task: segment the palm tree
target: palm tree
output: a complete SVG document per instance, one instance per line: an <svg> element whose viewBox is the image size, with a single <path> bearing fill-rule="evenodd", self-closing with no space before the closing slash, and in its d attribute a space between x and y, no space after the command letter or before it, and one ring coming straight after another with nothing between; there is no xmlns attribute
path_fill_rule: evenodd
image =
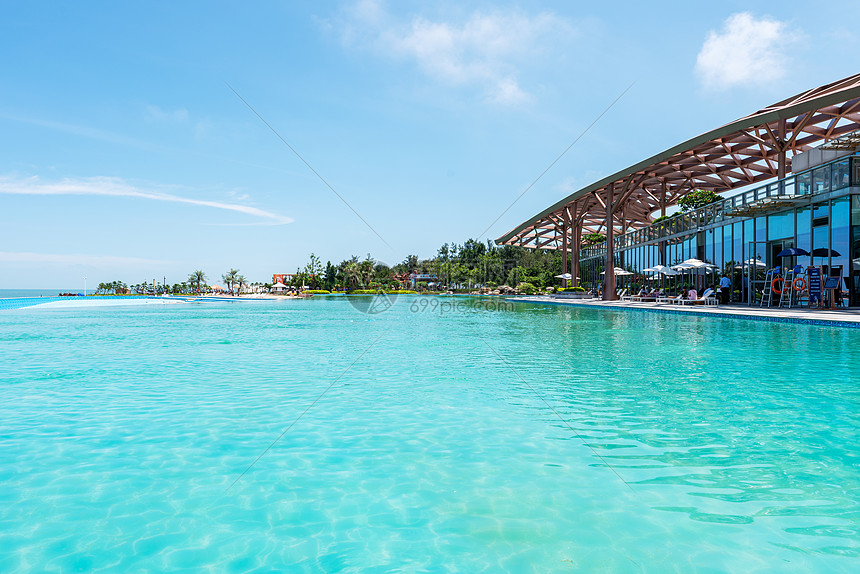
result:
<svg viewBox="0 0 860 574"><path fill-rule="evenodd" d="M188 283L194 286L199 294L201 284L205 284L207 280L205 273L201 270L195 270L190 274L188 279Z"/></svg>
<svg viewBox="0 0 860 574"><path fill-rule="evenodd" d="M353 256L349 259L341 263L342 272L344 277L344 286L349 289L356 289L361 282L358 259L358 256Z"/></svg>
<svg viewBox="0 0 860 574"><path fill-rule="evenodd" d="M237 294L241 294L243 286L244 286L248 283L246 279L243 275L239 274L235 276L235 281L238 285Z"/></svg>
<svg viewBox="0 0 860 574"><path fill-rule="evenodd" d="M228 290L232 296L233 293L233 286L237 281L239 274L239 270L231 268L228 272L223 275L222 278L227 286Z"/></svg>

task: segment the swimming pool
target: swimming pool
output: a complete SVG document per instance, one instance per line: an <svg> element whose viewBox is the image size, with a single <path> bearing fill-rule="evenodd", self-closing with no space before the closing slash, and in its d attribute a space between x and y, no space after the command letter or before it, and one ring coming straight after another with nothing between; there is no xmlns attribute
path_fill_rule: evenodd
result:
<svg viewBox="0 0 860 574"><path fill-rule="evenodd" d="M653 572L850 571L860 554L860 456L858 452L860 337L858 330L533 304L416 306L414 297L400 297L385 313L361 314L341 297L257 303L220 303L101 308L32 308L0 312L0 571L175 571L184 569L235 572L536 572L559 571Z"/></svg>

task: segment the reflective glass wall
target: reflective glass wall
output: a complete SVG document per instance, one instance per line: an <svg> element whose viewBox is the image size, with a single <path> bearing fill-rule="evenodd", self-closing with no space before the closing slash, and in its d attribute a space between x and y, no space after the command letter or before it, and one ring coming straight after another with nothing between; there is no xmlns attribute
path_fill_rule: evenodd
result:
<svg viewBox="0 0 860 574"><path fill-rule="evenodd" d="M724 218L724 225L669 239L661 243L634 246L616 253L616 264L632 274L619 277L618 284L633 291L653 285L662 285L679 290L692 287L700 290L717 285L723 272L732 280L732 302L744 302L748 300L745 292L747 268L751 265L762 270L780 266L785 270L812 265L820 266L825 276L840 276L844 279L836 303L860 307L860 194L828 200L743 220ZM717 272L668 282L653 278L642 270L658 264L672 266L690 258L697 258L717 266ZM810 185L826 188L842 184L847 176L840 166L827 166L826 170L810 172ZM602 284L603 259L590 259L582 282L584 286ZM812 256L778 256L784 249L795 247L811 252ZM755 242L751 251L750 242Z"/></svg>

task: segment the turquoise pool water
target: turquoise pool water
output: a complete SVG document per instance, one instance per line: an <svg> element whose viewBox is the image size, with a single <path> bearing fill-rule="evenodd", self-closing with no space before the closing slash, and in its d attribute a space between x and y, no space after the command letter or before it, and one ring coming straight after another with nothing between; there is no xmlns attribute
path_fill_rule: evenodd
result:
<svg viewBox="0 0 860 574"><path fill-rule="evenodd" d="M39 307L0 313L0 572L149 571L275 572L845 572L855 570L860 556L860 455L858 451L860 336L859 330L517 303L507 310L411 305L416 300L403 296L385 313L361 315L343 297L300 301L63 308Z"/></svg>

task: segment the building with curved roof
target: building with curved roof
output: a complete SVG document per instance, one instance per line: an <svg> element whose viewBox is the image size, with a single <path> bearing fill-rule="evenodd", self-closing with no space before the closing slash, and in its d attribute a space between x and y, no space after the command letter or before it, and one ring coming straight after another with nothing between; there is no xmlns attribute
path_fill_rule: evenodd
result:
<svg viewBox="0 0 860 574"><path fill-rule="evenodd" d="M697 257L720 267L758 257L772 265L769 242L820 250L811 228L823 226L820 203L827 200L827 249L839 253L836 263L828 256L825 270L841 265L853 304L859 304L852 261L860 258L851 247L843 247L844 253L832 248L834 229L860 227L860 202L856 223L850 216L856 209L849 206L845 222L830 219L831 201L845 197L846 204L860 200L860 171L852 171L852 158L843 158L856 152L860 138L860 74L803 92L684 142L586 186L534 216L496 240L497 243L563 251L564 267L584 283L598 280L580 267L586 262L610 269L619 263L636 271L657 263L671 264L676 257ZM655 225L654 220L695 190L710 190L717 193L734 192L728 199L709 207L709 213L693 212ZM606 234L605 246L583 250L582 237L591 233ZM615 277L609 273L604 281L604 298L615 297ZM780 228L773 216L792 213L792 229ZM847 236L837 236L836 243L854 242ZM718 254L715 250L717 228L721 234ZM809 210L809 232L805 220L805 209ZM733 245L728 255L724 249L727 243ZM826 190L821 180L827 170Z"/></svg>

